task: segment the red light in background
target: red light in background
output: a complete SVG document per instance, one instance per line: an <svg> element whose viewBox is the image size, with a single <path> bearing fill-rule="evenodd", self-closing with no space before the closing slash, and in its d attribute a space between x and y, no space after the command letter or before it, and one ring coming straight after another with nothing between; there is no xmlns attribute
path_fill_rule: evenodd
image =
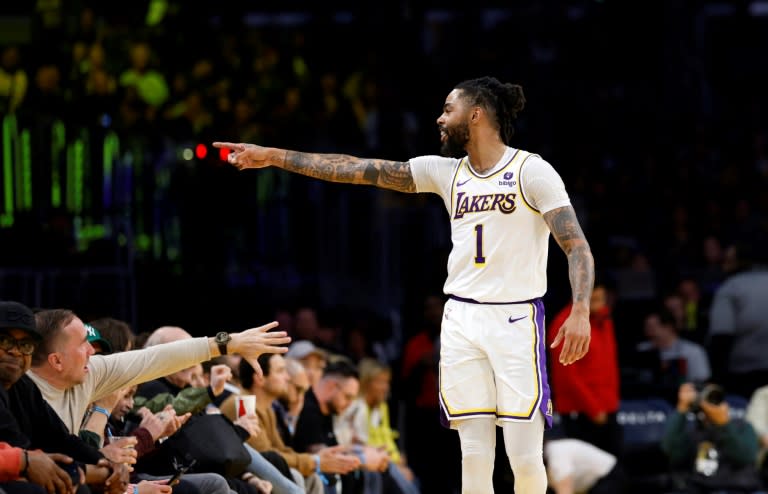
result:
<svg viewBox="0 0 768 494"><path fill-rule="evenodd" d="M220 160L224 161L228 161L228 157L230 153L230 149L224 148L220 148L219 150L219 154Z"/></svg>
<svg viewBox="0 0 768 494"><path fill-rule="evenodd" d="M195 149L195 154L198 159L204 159L207 155L208 152L207 147L203 144L198 144Z"/></svg>

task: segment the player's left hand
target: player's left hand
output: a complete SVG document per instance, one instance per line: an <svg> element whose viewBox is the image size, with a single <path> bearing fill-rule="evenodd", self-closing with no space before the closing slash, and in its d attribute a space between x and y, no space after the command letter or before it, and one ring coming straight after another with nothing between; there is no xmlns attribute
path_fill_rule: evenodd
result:
<svg viewBox="0 0 768 494"><path fill-rule="evenodd" d="M560 328L550 348L555 348L563 342L563 347L561 351L559 360L562 365L569 365L584 357L588 351L591 337L591 329L589 319L589 312L583 313L579 312L574 309Z"/></svg>

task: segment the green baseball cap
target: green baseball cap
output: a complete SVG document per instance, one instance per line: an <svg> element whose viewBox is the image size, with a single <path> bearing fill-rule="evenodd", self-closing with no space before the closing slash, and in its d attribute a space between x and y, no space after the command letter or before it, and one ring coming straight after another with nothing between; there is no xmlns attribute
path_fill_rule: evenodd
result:
<svg viewBox="0 0 768 494"><path fill-rule="evenodd" d="M106 354L112 353L112 347L109 341L103 338L98 330L93 326L89 324L85 323L84 325L86 329L87 333L87 341L93 345L94 344L99 345L96 347L97 353Z"/></svg>

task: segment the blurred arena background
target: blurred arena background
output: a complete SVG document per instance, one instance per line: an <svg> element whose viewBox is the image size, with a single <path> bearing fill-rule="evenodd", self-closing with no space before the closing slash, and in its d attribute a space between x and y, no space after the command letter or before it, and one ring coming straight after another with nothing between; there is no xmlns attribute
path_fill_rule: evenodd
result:
<svg viewBox="0 0 768 494"><path fill-rule="evenodd" d="M446 217L436 197L408 196L367 188L326 184L272 170L237 174L209 144L214 139L245 140L263 144L402 160L438 151L436 122L445 95L458 80L486 74L523 85L529 102L519 121L516 145L542 153L563 175L595 253L598 272L615 286L617 319L626 321L625 333L640 332L635 308L674 288L683 277L706 277L708 266L703 247L711 240L722 246L741 240L764 245L768 219L766 121L768 2L611 1L517 2L292 2L218 1L199 4L170 0L123 2L39 0L3 3L0 9L0 113L2 117L0 211L0 292L33 305L67 305L86 315L106 312L146 329L170 318L193 331L224 325L241 328L270 315L275 307L312 301L332 319L351 310L370 313L392 325L418 316L424 295L441 291L450 239ZM563 255L554 251L548 300L553 308L568 299ZM702 291L709 296L715 284L704 281Z"/></svg>

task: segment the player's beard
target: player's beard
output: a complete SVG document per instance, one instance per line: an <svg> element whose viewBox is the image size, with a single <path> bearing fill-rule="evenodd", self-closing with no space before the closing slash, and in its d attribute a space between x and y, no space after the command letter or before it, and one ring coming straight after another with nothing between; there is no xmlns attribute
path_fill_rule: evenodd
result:
<svg viewBox="0 0 768 494"><path fill-rule="evenodd" d="M442 130L446 133L446 140L441 143L441 154L446 157L461 158L467 154L465 148L469 138L469 128L467 123L463 122L455 125L454 127L446 127Z"/></svg>

